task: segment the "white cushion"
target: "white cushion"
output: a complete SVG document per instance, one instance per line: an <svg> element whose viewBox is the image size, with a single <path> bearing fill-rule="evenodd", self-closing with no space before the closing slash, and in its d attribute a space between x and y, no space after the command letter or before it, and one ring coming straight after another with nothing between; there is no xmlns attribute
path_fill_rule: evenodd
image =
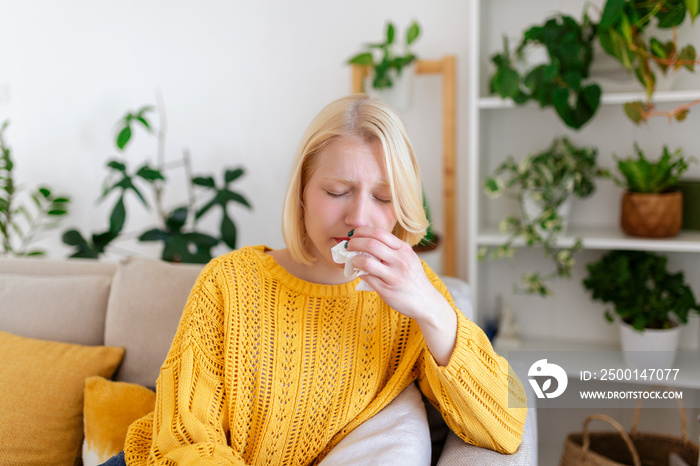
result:
<svg viewBox="0 0 700 466"><path fill-rule="evenodd" d="M431 439L425 410L420 391L413 382L380 412L360 425L347 436L321 461L320 465L325 466L385 465L418 466L430 465L431 459Z"/></svg>

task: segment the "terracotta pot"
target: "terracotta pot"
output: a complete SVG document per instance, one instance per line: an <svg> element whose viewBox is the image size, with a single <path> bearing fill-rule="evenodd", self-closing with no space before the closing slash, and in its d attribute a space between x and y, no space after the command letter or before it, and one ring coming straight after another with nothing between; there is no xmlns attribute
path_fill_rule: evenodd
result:
<svg viewBox="0 0 700 466"><path fill-rule="evenodd" d="M646 194L625 192L622 199L620 223L622 230L629 235L644 237L670 237L675 235L679 232L682 222L682 194L678 191L666 193L656 194Z"/></svg>

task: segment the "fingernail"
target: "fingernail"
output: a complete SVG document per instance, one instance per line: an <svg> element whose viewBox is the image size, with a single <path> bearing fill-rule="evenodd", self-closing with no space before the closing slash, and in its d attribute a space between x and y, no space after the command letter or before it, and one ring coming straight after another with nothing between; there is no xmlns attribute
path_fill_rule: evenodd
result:
<svg viewBox="0 0 700 466"><path fill-rule="evenodd" d="M347 249L348 247L349 242L347 240L344 244L344 248Z"/></svg>
<svg viewBox="0 0 700 466"><path fill-rule="evenodd" d="M352 230L348 233L348 237L352 237L354 233L354 229Z"/></svg>

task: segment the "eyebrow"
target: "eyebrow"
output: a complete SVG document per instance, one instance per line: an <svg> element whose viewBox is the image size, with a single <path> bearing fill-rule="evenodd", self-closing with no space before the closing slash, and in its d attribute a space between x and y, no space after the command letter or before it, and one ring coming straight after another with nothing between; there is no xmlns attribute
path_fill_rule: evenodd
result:
<svg viewBox="0 0 700 466"><path fill-rule="evenodd" d="M342 177L337 177L329 176L331 177L327 177L324 179L340 182L346 184L351 184L349 185L357 184L357 180L352 178ZM376 185L384 187L388 187L390 186L388 182L384 181L381 181Z"/></svg>

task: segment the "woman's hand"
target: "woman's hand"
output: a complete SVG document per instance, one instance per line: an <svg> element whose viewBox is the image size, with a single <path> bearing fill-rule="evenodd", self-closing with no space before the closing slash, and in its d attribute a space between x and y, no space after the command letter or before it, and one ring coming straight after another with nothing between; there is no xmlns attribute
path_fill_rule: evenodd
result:
<svg viewBox="0 0 700 466"><path fill-rule="evenodd" d="M456 339L457 321L454 311L445 298L432 284L426 275L420 260L410 245L388 232L377 228L367 226L355 229L348 243L348 251L362 251L375 257L359 255L352 258L352 266L368 273L361 276L379 295L387 305L404 315L416 320L431 353L438 364L446 366L452 353Z"/></svg>

